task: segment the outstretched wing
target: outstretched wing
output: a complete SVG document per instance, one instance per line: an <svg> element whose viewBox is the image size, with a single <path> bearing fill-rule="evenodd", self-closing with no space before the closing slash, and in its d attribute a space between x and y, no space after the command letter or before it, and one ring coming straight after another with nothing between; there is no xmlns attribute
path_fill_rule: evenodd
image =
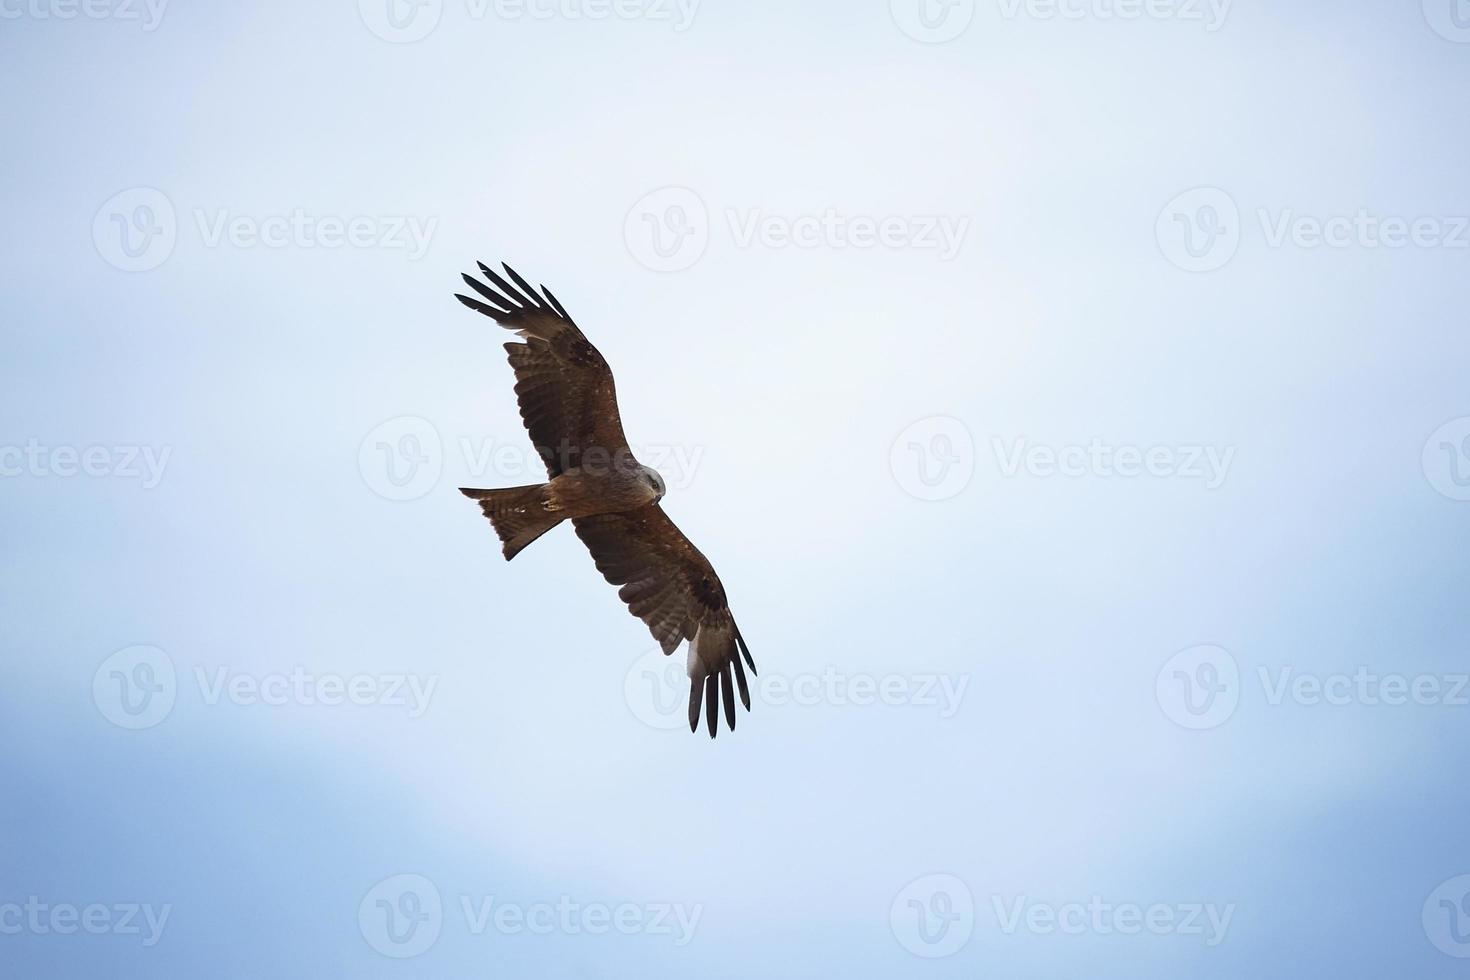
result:
<svg viewBox="0 0 1470 980"><path fill-rule="evenodd" d="M516 377L515 389L522 417L533 444L553 478L580 465L594 447L603 466L628 450L621 425L612 373L606 361L572 321L560 303L543 284L541 295L507 265L503 266L514 286L483 263L478 263L480 271L499 291L466 274L462 278L481 299L455 294L464 305L491 318L526 339L523 343L512 342L504 345Z"/></svg>
<svg viewBox="0 0 1470 980"><path fill-rule="evenodd" d="M732 731L735 726L734 693L736 686L745 709L750 710L749 692L741 656L754 674L754 663L729 610L721 582L707 559L682 533L655 502L628 512L573 518L576 533L590 551L598 569L610 583L621 586L618 593L633 614L643 620L668 655L685 639L690 641L687 669L690 680L689 722L692 731L697 729L702 699L710 736L715 737L718 723L717 696L722 697L727 724Z"/></svg>

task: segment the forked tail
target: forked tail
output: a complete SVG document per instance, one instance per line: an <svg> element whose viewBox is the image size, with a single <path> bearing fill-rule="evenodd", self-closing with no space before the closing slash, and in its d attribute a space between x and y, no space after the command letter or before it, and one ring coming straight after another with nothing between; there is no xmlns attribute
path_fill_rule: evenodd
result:
<svg viewBox="0 0 1470 980"><path fill-rule="evenodd" d="M508 561L531 543L563 520L564 515L551 496L549 483L499 489L460 488L464 495L479 502L483 512L490 520L503 544L503 555Z"/></svg>

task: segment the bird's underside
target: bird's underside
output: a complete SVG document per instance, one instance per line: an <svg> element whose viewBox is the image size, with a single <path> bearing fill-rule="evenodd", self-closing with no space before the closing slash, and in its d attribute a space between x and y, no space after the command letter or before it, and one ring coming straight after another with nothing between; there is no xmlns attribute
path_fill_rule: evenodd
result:
<svg viewBox="0 0 1470 980"><path fill-rule="evenodd" d="M523 339L504 345L516 378L515 389L523 422L548 471L548 483L504 489L461 489L478 502L502 541L505 558L510 559L547 531L568 518L607 581L616 585L631 613L644 621L666 655L688 640L689 719L691 730L697 730L702 705L711 738L717 733L720 701L730 730L735 729L735 692L748 711L751 705L744 665L755 671L753 661L729 609L722 584L706 557L684 536L658 505L665 489L658 473L637 463L623 435L611 369L547 288L538 292L506 265L508 281L481 262L478 267L491 286L469 275L462 276L477 297L455 294L464 305L493 319Z"/></svg>

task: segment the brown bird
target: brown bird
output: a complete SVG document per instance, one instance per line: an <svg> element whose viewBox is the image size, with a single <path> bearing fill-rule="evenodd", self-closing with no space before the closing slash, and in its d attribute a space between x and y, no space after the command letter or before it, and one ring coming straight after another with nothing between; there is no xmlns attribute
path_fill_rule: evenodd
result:
<svg viewBox="0 0 1470 980"><path fill-rule="evenodd" d="M456 299L525 339L504 345L516 378L515 389L523 422L548 471L548 483L501 489L460 489L478 503L501 539L507 561L564 519L569 519L607 581L617 586L631 613L643 620L667 656L688 639L687 672L691 682L688 714L691 731L697 730L702 700L711 738L718 729L717 697L722 700L728 728L735 729L734 693L749 711L749 691L740 656L755 674L754 662L729 609L724 588L707 558L686 538L658 505L666 490L660 474L636 460L623 433L611 369L549 290L542 286L542 296L506 264L511 283L480 262L480 271L498 291L468 274L461 277L481 299L456 294Z"/></svg>

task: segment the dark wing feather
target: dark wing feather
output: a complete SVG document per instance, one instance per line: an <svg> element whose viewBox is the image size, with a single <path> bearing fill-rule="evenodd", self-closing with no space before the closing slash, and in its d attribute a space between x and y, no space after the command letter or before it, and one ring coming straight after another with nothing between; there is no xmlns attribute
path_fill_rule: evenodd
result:
<svg viewBox="0 0 1470 980"><path fill-rule="evenodd" d="M708 560L680 531L655 502L628 512L573 518L576 533L589 550L599 571L611 583L620 586L619 595L633 614L644 621L667 655L686 640L691 642L687 668L691 684L689 708L690 730L697 729L702 701L711 738L718 722L718 702L722 699L729 728L735 728L735 686L747 711L751 701L744 668L747 663L754 674L755 666L729 610L723 586Z"/></svg>
<svg viewBox="0 0 1470 980"><path fill-rule="evenodd" d="M544 298L509 266L504 267L514 285L481 262L478 269L496 289L467 274L462 277L479 298L455 294L463 304L521 335L525 342L504 345L516 376L515 390L524 424L551 477L582 465L584 454L593 447L604 464L628 451L621 424L612 373L607 363L548 291Z"/></svg>

